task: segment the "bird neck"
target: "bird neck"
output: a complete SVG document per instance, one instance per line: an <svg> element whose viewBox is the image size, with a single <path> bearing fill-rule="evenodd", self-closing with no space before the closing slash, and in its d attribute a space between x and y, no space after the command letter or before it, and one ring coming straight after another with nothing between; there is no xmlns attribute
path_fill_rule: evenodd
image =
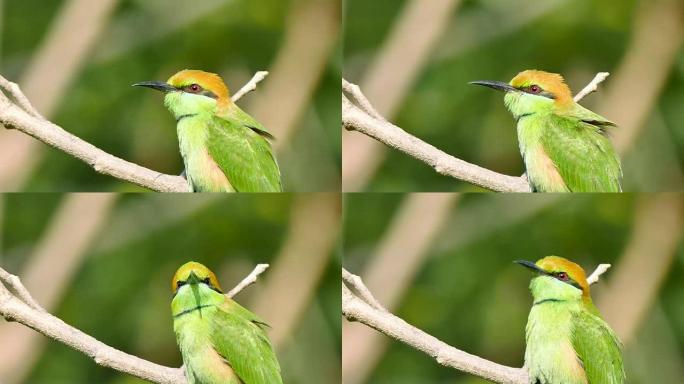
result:
<svg viewBox="0 0 684 384"><path fill-rule="evenodd" d="M529 116L537 114L548 114L552 113L559 114L563 114L573 106L574 102L570 99L563 98L561 99L552 99L544 96L518 92L509 92L504 96L504 101L507 108L517 120L525 116Z"/></svg>
<svg viewBox="0 0 684 384"><path fill-rule="evenodd" d="M582 306L576 301L554 301L550 299L536 301L530 312L526 329L525 365L533 382L580 384L586 384L586 374L583 367L578 359L572 343L573 321L575 314L582 310Z"/></svg>
<svg viewBox="0 0 684 384"><path fill-rule="evenodd" d="M187 284L178 289L172 301L172 313L175 319L176 318L197 312L201 313L203 309L220 304L225 300L225 296L217 291L213 290L204 284Z"/></svg>
<svg viewBox="0 0 684 384"><path fill-rule="evenodd" d="M543 301L565 302L573 304L582 305L584 293L583 290L550 276L545 275L541 275L531 279L530 287L535 303Z"/></svg>
<svg viewBox="0 0 684 384"><path fill-rule="evenodd" d="M194 116L202 114L213 114L217 107L217 100L206 96L182 92L171 92L166 94L164 102L167 107L172 113L177 120L190 116Z"/></svg>

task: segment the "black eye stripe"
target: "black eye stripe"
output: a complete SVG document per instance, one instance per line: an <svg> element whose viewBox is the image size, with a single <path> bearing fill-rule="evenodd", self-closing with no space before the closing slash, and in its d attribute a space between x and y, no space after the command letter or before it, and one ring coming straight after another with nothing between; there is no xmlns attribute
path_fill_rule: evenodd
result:
<svg viewBox="0 0 684 384"><path fill-rule="evenodd" d="M532 84L532 85L521 87L519 89L525 92L534 94L538 94L544 92L544 89L541 87L535 84ZM536 92L532 90L536 88Z"/></svg>
<svg viewBox="0 0 684 384"><path fill-rule="evenodd" d="M215 99L219 98L218 97L218 96L212 92L208 90L204 90L198 94L205 96Z"/></svg>
<svg viewBox="0 0 684 384"><path fill-rule="evenodd" d="M189 93L201 95L215 99L218 99L218 96L210 90L206 89L201 86L197 84L193 83L194 84L191 84L179 87L178 89L184 92ZM196 86L199 88L197 90L193 90L190 88L194 86Z"/></svg>
<svg viewBox="0 0 684 384"><path fill-rule="evenodd" d="M555 96L551 93L545 90L541 87L537 85L533 84L533 85L522 87L518 87L519 90L529 94L541 96L551 99L555 99ZM533 86L537 86L539 90L538 92L533 92L532 89Z"/></svg>
<svg viewBox="0 0 684 384"><path fill-rule="evenodd" d="M573 286L581 290L582 290L582 287L573 279L566 272L565 275L566 275L565 279L562 279L559 275L565 272L556 272L554 273L550 273L551 276L557 279L562 282Z"/></svg>

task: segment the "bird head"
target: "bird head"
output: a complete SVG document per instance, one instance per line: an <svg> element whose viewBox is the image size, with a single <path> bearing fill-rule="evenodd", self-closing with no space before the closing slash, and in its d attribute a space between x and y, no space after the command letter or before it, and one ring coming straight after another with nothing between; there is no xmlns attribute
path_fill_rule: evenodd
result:
<svg viewBox="0 0 684 384"><path fill-rule="evenodd" d="M515 262L532 270L537 274L532 280L530 287L535 300L537 301L549 299L554 300L576 300L581 298L586 303L591 303L590 291L585 272L578 264L564 258L556 256L548 256L539 260L535 263L529 261L519 260Z"/></svg>
<svg viewBox="0 0 684 384"><path fill-rule="evenodd" d="M229 106L232 102L230 97L229 90L219 75L199 70L190 70L186 69L179 72L170 77L166 82L156 81L144 81L132 85L135 86L148 87L165 93L165 104L178 120L182 116L191 115L203 111L213 111L217 106L223 108Z"/></svg>
<svg viewBox="0 0 684 384"><path fill-rule="evenodd" d="M508 83L496 81L474 81L469 84L480 85L505 92L504 100L507 107L517 120L522 116L539 112L556 110L566 108L574 103L570 89L565 83L562 75L536 70L525 70L517 75Z"/></svg>
<svg viewBox="0 0 684 384"><path fill-rule="evenodd" d="M194 286L203 285L217 292L222 293L222 290L215 274L204 265L197 262L191 261L181 266L174 275L171 284L171 288L174 295L177 293L180 288L186 285Z"/></svg>

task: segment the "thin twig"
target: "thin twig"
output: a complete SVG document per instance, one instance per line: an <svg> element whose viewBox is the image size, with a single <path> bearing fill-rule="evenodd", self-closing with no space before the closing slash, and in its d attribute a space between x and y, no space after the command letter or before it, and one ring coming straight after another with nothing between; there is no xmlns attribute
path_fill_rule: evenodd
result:
<svg viewBox="0 0 684 384"><path fill-rule="evenodd" d="M605 273L611 266L611 264L600 264L592 273L587 279L587 282L591 285L592 285L598 282L601 275Z"/></svg>
<svg viewBox="0 0 684 384"><path fill-rule="evenodd" d="M12 96L16 103L20 107L31 116L39 118L43 118L23 93L17 83L12 82L0 75L0 87Z"/></svg>
<svg viewBox="0 0 684 384"><path fill-rule="evenodd" d="M232 101L236 102L246 94L253 91L257 89L257 84L261 82L269 73L268 71L258 71L242 88L231 97Z"/></svg>
<svg viewBox="0 0 684 384"><path fill-rule="evenodd" d="M372 307L379 310L386 311L386 309L375 298L370 292L363 282L360 276L353 274L342 268L342 278L345 283L354 289L362 300Z"/></svg>
<svg viewBox="0 0 684 384"><path fill-rule="evenodd" d="M248 286L255 283L257 280L259 275L263 273L269 266L269 264L258 264L251 273L226 294L229 298L233 298L235 296Z"/></svg>
<svg viewBox="0 0 684 384"><path fill-rule="evenodd" d="M0 86L15 99L14 103L6 97L0 99L0 123L6 127L14 128L27 134L90 165L96 172L114 177L159 192L190 192L189 183L182 177L160 173L127 161L108 153L70 133L40 116L16 84L11 82L0 76ZM237 92L234 100L238 100L242 96L255 88L258 83L266 76L267 72L261 70L245 86Z"/></svg>
<svg viewBox="0 0 684 384"><path fill-rule="evenodd" d="M598 72L592 81L579 92L574 96L574 102L578 102L591 93L597 91L598 85L604 81L611 73L605 72Z"/></svg>
<svg viewBox="0 0 684 384"><path fill-rule="evenodd" d="M8 272L1 268L0 269L0 284L4 284L7 288L14 292L17 298L32 308L36 310L44 312L44 308L33 298L25 287L21 282L19 277Z"/></svg>
<svg viewBox="0 0 684 384"><path fill-rule="evenodd" d="M419 329L409 324L400 318L386 311L377 301L365 286L360 278L350 273L343 268L342 299L342 315L349 321L358 321L386 335L423 352L433 357L439 364L459 370L500 384L529 384L528 374L525 368L517 368L505 366L470 354L451 346ZM590 277L591 283L595 283L604 272L609 268L609 264L600 264ZM350 288L354 289L358 293L354 294Z"/></svg>
<svg viewBox="0 0 684 384"><path fill-rule="evenodd" d="M429 165L439 173L491 190L501 192L530 192L531 190L526 178L503 175L456 158L419 139L387 121L374 118L351 102L343 95L342 119L344 128L361 132L389 146L407 154Z"/></svg>
<svg viewBox="0 0 684 384"><path fill-rule="evenodd" d="M439 173L460 180L497 192L531 192L531 188L525 175L519 177L504 175L462 160L448 154L408 133L399 127L385 120L374 108L362 92L358 86L342 78L342 124L345 129L362 133L429 165ZM598 85L608 77L608 72L599 72L590 83L575 96L576 102L597 89Z"/></svg>
<svg viewBox="0 0 684 384"><path fill-rule="evenodd" d="M343 78L342 81L342 90L347 93L360 108L369 115L377 119L381 120L385 120L383 116L378 112L375 109L370 102L365 96L358 85L351 83Z"/></svg>
<svg viewBox="0 0 684 384"><path fill-rule="evenodd" d="M0 315L8 321L15 321L25 325L90 357L99 365L117 370L151 382L162 384L187 384L184 374L183 369L162 366L123 352L107 345L87 334L65 323L58 318L45 311L37 304L28 291L22 284L19 278L0 268ZM234 288L229 291L228 295L235 295L247 286L255 282L258 277L269 265L260 263L253 271ZM14 293L9 290L5 285L9 286Z"/></svg>
<svg viewBox="0 0 684 384"><path fill-rule="evenodd" d="M468 353L453 347L415 327L407 323L403 320L386 311L374 308L363 300L353 294L348 287L342 284L342 314L350 321L358 321L401 342L432 356L439 364L478 376L494 382L505 384L528 384L528 376L526 370L519 368L513 368L498 364Z"/></svg>

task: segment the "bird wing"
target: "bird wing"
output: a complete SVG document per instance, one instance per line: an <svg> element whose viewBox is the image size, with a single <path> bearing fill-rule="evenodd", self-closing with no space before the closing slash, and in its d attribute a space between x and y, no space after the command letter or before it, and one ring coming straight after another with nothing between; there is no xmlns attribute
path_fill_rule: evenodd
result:
<svg viewBox="0 0 684 384"><path fill-rule="evenodd" d="M601 127L610 126L616 126L615 123L599 115L588 109L587 109L576 103L574 103L571 108L567 115L573 117L578 118L586 123Z"/></svg>
<svg viewBox="0 0 684 384"><path fill-rule="evenodd" d="M573 347L583 365L589 384L623 384L625 380L621 349L621 344L614 333L600 317L587 311L578 311L574 316L572 332L572 341Z"/></svg>
<svg viewBox="0 0 684 384"><path fill-rule="evenodd" d="M224 173L237 192L278 192L282 190L279 167L273 154L271 146L267 139L270 135L260 124L253 119L247 119L240 115L248 115L235 106L235 112L228 116L221 115L214 116L208 130L207 140L209 153Z"/></svg>
<svg viewBox="0 0 684 384"><path fill-rule="evenodd" d="M210 323L213 346L217 352L224 358L244 384L282 384L279 363L265 332L262 327L266 324L252 313L231 299L227 300L219 306L217 314Z"/></svg>
<svg viewBox="0 0 684 384"><path fill-rule="evenodd" d="M608 138L602 134L602 128L575 118L549 114L541 137L543 148L555 165L569 190L575 192L619 192L622 173L619 159Z"/></svg>

